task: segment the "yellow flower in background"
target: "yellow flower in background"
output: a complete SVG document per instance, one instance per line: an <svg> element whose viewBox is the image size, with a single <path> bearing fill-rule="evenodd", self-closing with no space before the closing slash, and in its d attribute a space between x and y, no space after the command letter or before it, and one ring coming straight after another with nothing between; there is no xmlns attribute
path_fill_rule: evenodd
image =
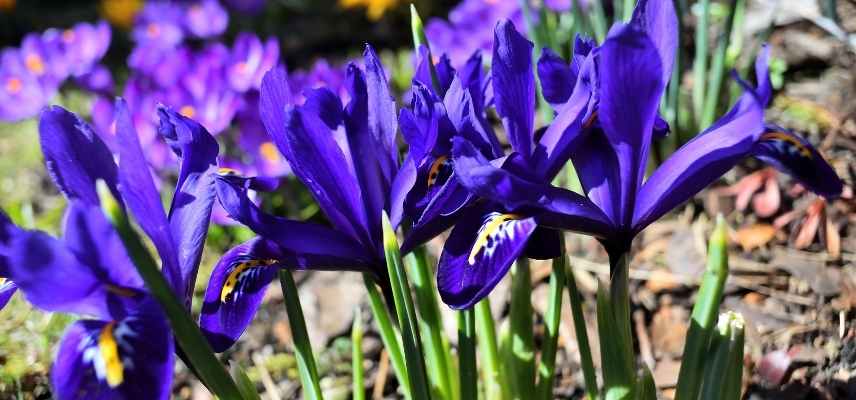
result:
<svg viewBox="0 0 856 400"><path fill-rule="evenodd" d="M101 0L99 8L102 15L106 19L112 24L121 28L130 29L138 12L140 11L144 3L144 0Z"/></svg>
<svg viewBox="0 0 856 400"><path fill-rule="evenodd" d="M340 7L347 8L365 7L368 8L366 12L369 19L375 21L379 19L386 11L396 6L399 2L399 0L339 0Z"/></svg>
<svg viewBox="0 0 856 400"><path fill-rule="evenodd" d="M16 0L0 0L0 11L11 11L15 8L16 4Z"/></svg>

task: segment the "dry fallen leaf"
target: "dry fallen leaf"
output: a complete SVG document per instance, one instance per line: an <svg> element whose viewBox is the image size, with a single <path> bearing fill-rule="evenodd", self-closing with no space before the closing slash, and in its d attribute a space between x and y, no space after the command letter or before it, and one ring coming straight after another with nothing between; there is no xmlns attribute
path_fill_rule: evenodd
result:
<svg viewBox="0 0 856 400"><path fill-rule="evenodd" d="M766 218L774 215L779 208L781 203L780 190L778 182L774 175L773 175L765 179L764 188L763 192L756 194L753 199L752 202L753 209L759 217Z"/></svg>
<svg viewBox="0 0 856 400"><path fill-rule="evenodd" d="M840 258L841 254L841 238L838 230L837 225L827 218L826 223L825 230L825 234L826 248L828 253L831 258L836 259Z"/></svg>
<svg viewBox="0 0 856 400"><path fill-rule="evenodd" d="M763 247L775 237L777 230L774 226L767 224L756 224L745 227L742 227L733 234L733 240L738 243L742 247L744 251L749 251L753 249Z"/></svg>
<svg viewBox="0 0 856 400"><path fill-rule="evenodd" d="M805 216L798 229L798 232L793 242L794 248L799 249L804 249L813 243L814 239L817 234L823 214L825 203L823 199L817 199L806 209Z"/></svg>

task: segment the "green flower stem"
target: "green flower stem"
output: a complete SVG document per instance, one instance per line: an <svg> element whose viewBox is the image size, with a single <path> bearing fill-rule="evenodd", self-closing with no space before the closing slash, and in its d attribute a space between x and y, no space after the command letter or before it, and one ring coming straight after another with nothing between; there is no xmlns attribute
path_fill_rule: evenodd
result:
<svg viewBox="0 0 856 400"><path fill-rule="evenodd" d="M727 228L723 218L720 214L717 219L717 223L710 240L707 258L707 267L705 271L691 317L691 324L688 331L678 378L675 396L675 400L693 400L697 399L701 384L703 364L708 352L710 340L715 328L716 319L728 271L727 238Z"/></svg>
<svg viewBox="0 0 856 400"><path fill-rule="evenodd" d="M486 398L491 399L502 400L508 398L508 391L501 370L501 365L497 341L497 336L493 316L491 312L489 298L486 297L475 305L476 330L479 350L481 355L483 376Z"/></svg>
<svg viewBox="0 0 856 400"><path fill-rule="evenodd" d="M727 373L721 399L725 400L740 400L742 392L742 386L745 334L744 330L745 322L740 314L736 314L732 317L733 341L733 346L731 350L731 355L727 369Z"/></svg>
<svg viewBox="0 0 856 400"><path fill-rule="evenodd" d="M692 97L694 118L697 123L697 128L703 128L700 123L703 112L705 96L706 92L708 47L708 38L710 7L710 0L701 0L699 2L701 13L697 21L695 39L695 54L693 68L693 78Z"/></svg>
<svg viewBox="0 0 856 400"><path fill-rule="evenodd" d="M531 294L532 290L529 261L524 257L520 257L512 267L512 280L510 314L510 346L508 366L508 378L511 383L511 390L513 398L529 398L533 392L535 381L535 370L534 363L535 359L533 325L533 311L531 301Z"/></svg>
<svg viewBox="0 0 856 400"><path fill-rule="evenodd" d="M603 286L599 286L597 296L597 311L598 331L600 342L601 361L603 377L603 390L604 398L608 400L617 399L629 399L632 394L635 383L635 376L633 366L633 349L626 347L621 330L617 325L615 315L609 295Z"/></svg>
<svg viewBox="0 0 856 400"><path fill-rule="evenodd" d="M401 330L405 356L405 363L409 376L413 398L417 400L431 399L420 343L420 336L418 328L415 307L411 295L406 272L403 266L399 251L398 241L389 221L388 215L384 211L382 220L384 251L398 319Z"/></svg>
<svg viewBox="0 0 856 400"><path fill-rule="evenodd" d="M222 399L242 399L240 391L224 366L217 358L209 344L178 298L172 290L149 252L132 226L127 214L121 208L104 182L99 180L97 187L102 206L107 217L118 233L130 257L151 294L158 302L169 320L173 333L187 359L200 379L214 394Z"/></svg>
<svg viewBox="0 0 856 400"><path fill-rule="evenodd" d="M477 399L478 373L476 364L475 319L473 308L469 308L458 312L458 348L460 383L460 399Z"/></svg>
<svg viewBox="0 0 856 400"><path fill-rule="evenodd" d="M320 388L319 377L306 325L295 282L290 271L284 269L279 271L279 277L285 303L296 354L298 370L305 398L315 400L322 400L323 396Z"/></svg>
<svg viewBox="0 0 856 400"><path fill-rule="evenodd" d="M634 374L635 357L633 350L630 310L629 283L629 261L630 257L629 252L623 252L619 254L610 254L611 274L609 296L610 294L610 306L612 310L612 317L615 330L610 334L620 340L618 349L623 352L622 359L625 364L626 371L631 373L631 378Z"/></svg>
<svg viewBox="0 0 856 400"><path fill-rule="evenodd" d="M352 348L352 396L353 400L365 400L364 370L363 366L364 358L362 348L363 329L362 324L362 319L358 308L355 314L351 332Z"/></svg>
<svg viewBox="0 0 856 400"><path fill-rule="evenodd" d="M414 288L416 304L419 317L419 327L426 358L429 378L442 399L456 399L454 364L451 358L450 346L443 333L443 323L436 290L424 247L420 246L406 256L405 260L410 267L410 274Z"/></svg>
<svg viewBox="0 0 856 400"><path fill-rule="evenodd" d="M581 366L585 382L585 391L589 400L594 400L598 399L598 390L595 370L587 333L586 323L582 308L582 297L577 286L572 268L568 268L566 272L567 284L569 291L569 298L573 319L574 327L579 349L581 362Z"/></svg>
<svg viewBox="0 0 856 400"><path fill-rule="evenodd" d="M388 353L393 370L398 380L406 399L411 399L410 381L405 366L401 340L397 332L392 323L388 308L386 307L375 281L368 273L363 273L364 284L370 301L370 306L383 343Z"/></svg>
<svg viewBox="0 0 856 400"><path fill-rule="evenodd" d="M711 63L710 72L710 81L706 91L706 95L703 106L703 110L700 121L699 130L704 129L712 124L716 113L716 110L721 98L723 78L727 69L726 58L735 18L738 0L731 0L729 13L726 20L726 25L724 31L718 39L713 59Z"/></svg>
<svg viewBox="0 0 856 400"><path fill-rule="evenodd" d="M549 281L548 306L544 317L545 323L545 337L542 345L535 398L548 400L553 398L553 388L555 369L556 354L558 342L562 303L562 294L566 278L565 273L567 266L567 258L564 251L564 240L561 240L562 246L561 255L553 260L553 266Z"/></svg>

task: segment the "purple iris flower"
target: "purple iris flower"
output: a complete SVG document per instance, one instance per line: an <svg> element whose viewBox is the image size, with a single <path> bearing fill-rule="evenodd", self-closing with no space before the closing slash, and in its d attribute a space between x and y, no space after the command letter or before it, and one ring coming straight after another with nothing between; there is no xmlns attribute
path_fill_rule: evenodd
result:
<svg viewBox="0 0 856 400"><path fill-rule="evenodd" d="M250 89L259 89L263 75L277 64L279 57L279 42L274 38L270 38L263 43L256 35L246 32L241 32L235 40L227 68L228 79L233 89L239 92L244 92Z"/></svg>
<svg viewBox="0 0 856 400"><path fill-rule="evenodd" d="M530 136L534 107L533 79L529 62L532 45L503 23L498 26L493 69L494 100L515 152L500 162L487 160L466 141L455 140L453 158L462 184L487 201L481 212L462 217L447 240L438 268L438 286L442 299L453 308L467 308L488 294L527 246L540 241L532 237L540 227L588 233L598 238L612 257L626 253L635 234L715 180L741 160L751 155L791 173L813 191L828 197L838 196L843 184L811 144L789 132L764 124L763 111L771 95L765 51L756 62L757 89L742 82L745 92L729 112L666 160L646 181L644 177L650 143L657 128L657 108L671 72L677 37L676 17L670 1L639 1L630 23L614 25L602 46L588 50L581 63L552 66L567 68L564 73L540 74L543 86L574 84L566 101L558 107L557 117L539 138ZM570 155L588 197L549 185L550 179ZM579 71L574 81L566 79ZM564 77L553 81L547 76Z"/></svg>
<svg viewBox="0 0 856 400"><path fill-rule="evenodd" d="M8 254L8 245L12 236L18 232L18 229L4 212L0 209L0 310L2 310L17 290L17 286L12 280L8 278L8 264L7 260Z"/></svg>
<svg viewBox="0 0 856 400"><path fill-rule="evenodd" d="M91 317L72 324L61 341L52 373L53 386L59 399L94 398L168 398L171 390L174 348L171 330L160 308L147 292L117 233L104 216L96 190L96 181L103 181L123 207L127 208L152 241L160 256L166 277L188 308L214 199L213 177L216 171L217 143L201 126L167 109L161 109L161 133L181 160L180 173L169 214L165 213L126 105L120 99L115 106L115 126L119 160L117 166L110 151L88 124L72 113L58 107L46 108L40 120L40 138L48 172L69 202L62 238L54 238L42 232L17 229L2 229L9 237L0 248L0 273L10 278L32 304L48 311L68 312ZM8 226L8 219L0 219L0 223Z"/></svg>
<svg viewBox="0 0 856 400"><path fill-rule="evenodd" d="M185 26L188 32L197 37L202 38L206 38L216 36L222 34L225 30L228 24L228 13L220 4L217 0L202 0L185 5Z"/></svg>
<svg viewBox="0 0 856 400"><path fill-rule="evenodd" d="M382 240L381 213L390 209L393 180L398 168L395 103L389 91L386 75L374 51L368 46L364 54L365 68L348 65L346 85L351 100L344 108L338 96L326 88L307 90L305 105L294 105L285 68L279 67L266 74L261 87L260 109L263 122L271 138L290 165L295 176L307 186L333 227L290 220L264 213L247 197L248 189L261 190L254 181L231 174L222 175L217 183L218 199L230 216L250 228L260 236L228 251L215 266L206 293L200 319L201 326L215 350L223 351L234 343L249 323L262 300L265 286L275 277L277 268L353 270L371 273L387 282Z"/></svg>

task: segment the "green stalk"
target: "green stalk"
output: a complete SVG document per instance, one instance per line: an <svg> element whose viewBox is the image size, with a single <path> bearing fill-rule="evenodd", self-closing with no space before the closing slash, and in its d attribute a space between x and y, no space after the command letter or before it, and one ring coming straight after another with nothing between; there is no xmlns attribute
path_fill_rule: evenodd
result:
<svg viewBox="0 0 856 400"><path fill-rule="evenodd" d="M591 10L589 14L593 32L598 43L603 43L606 35L608 25L606 19L604 10L601 1L597 0L589 3ZM573 7L578 8L581 0L574 0Z"/></svg>
<svg viewBox="0 0 856 400"><path fill-rule="evenodd" d="M536 390L536 398L548 400L553 398L553 386L555 371L556 354L558 342L562 303L562 292L564 288L565 276L565 271L567 267L567 258L564 251L564 241L562 236L562 248L561 255L553 260L553 266L549 282L548 306L544 317L545 323L545 337L542 345L540 361L538 372L538 382Z"/></svg>
<svg viewBox="0 0 856 400"><path fill-rule="evenodd" d="M691 316L691 324L688 331L678 378L675 396L675 400L693 400L697 399L702 377L701 373L703 364L708 352L709 343L714 330L716 318L728 272L727 237L727 228L723 217L719 214L715 229L711 236L707 258L707 266Z"/></svg>
<svg viewBox="0 0 856 400"><path fill-rule="evenodd" d="M697 128L702 128L700 122L703 111L704 104L707 67L707 48L709 24L710 4L710 0L700 0L701 14L697 22L695 40L695 55L693 67L693 86L692 90L693 112L697 124Z"/></svg>
<svg viewBox="0 0 856 400"><path fill-rule="evenodd" d="M578 347L580 352L581 366L585 382L585 391L588 399L593 400L598 399L598 390L594 365L587 333L586 323L582 308L582 297L577 286L572 268L568 268L566 275L569 292L569 300L571 307L575 332L578 343Z"/></svg>
<svg viewBox="0 0 856 400"><path fill-rule="evenodd" d="M118 233L130 257L152 296L157 300L167 317L176 340L200 379L212 393L223 399L242 399L241 393L224 366L218 360L208 342L169 285L159 269L155 260L143 244L140 238L131 225L128 215L121 208L103 181L98 181L97 189L102 206L107 217Z"/></svg>
<svg viewBox="0 0 856 400"><path fill-rule="evenodd" d="M256 389L255 383L248 377L244 369L236 362L232 362L230 365L230 374L235 381L243 399L248 400L260 400L260 397Z"/></svg>
<svg viewBox="0 0 856 400"><path fill-rule="evenodd" d="M362 319L358 309L355 313L351 334L352 344L352 394L353 400L365 400L364 370L363 366L364 358L362 348L363 329L362 324Z"/></svg>
<svg viewBox="0 0 856 400"><path fill-rule="evenodd" d="M604 398L608 400L619 399L629 399L635 386L633 369L632 348L627 349L615 319L615 315L609 295L603 286L599 286L597 296L597 313L598 329L601 351L601 361L603 377L603 388Z"/></svg>
<svg viewBox="0 0 856 400"><path fill-rule="evenodd" d="M629 282L629 252L622 252L619 254L610 254L611 279L610 280L610 306L612 310L613 323L616 330L610 334L620 341L618 349L623 351L622 359L624 360L627 371L633 376L635 356L633 350L630 311Z"/></svg>
<svg viewBox="0 0 856 400"><path fill-rule="evenodd" d="M734 314L732 321L732 328L734 331L734 344L731 353L731 355L727 369L727 374L721 398L723 400L738 400L741 398L744 354L744 344L745 338L744 327L745 323L741 314Z"/></svg>
<svg viewBox="0 0 856 400"><path fill-rule="evenodd" d="M388 353L395 374L404 393L405 399L411 399L410 381L405 365L401 341L400 337L392 324L388 308L385 305L374 279L368 273L364 273L363 278L364 282L370 302L370 306L375 320L377 324L381 339Z"/></svg>
<svg viewBox="0 0 856 400"><path fill-rule="evenodd" d="M477 392L478 385L476 359L475 319L473 307L458 312L458 347L460 382L460 399L477 399Z"/></svg>
<svg viewBox="0 0 856 400"><path fill-rule="evenodd" d="M410 380L413 398L417 400L426 400L431 398L420 345L420 336L418 328L415 307L411 295L407 277L400 255L398 241L389 221L388 215L384 212L382 216L383 240L388 273L390 278L395 306L404 345L405 363Z"/></svg>
<svg viewBox="0 0 856 400"><path fill-rule="evenodd" d="M726 387L733 368L732 362L739 353L742 362L742 357L744 338L744 322L741 315L731 312L726 312L721 315L708 352L714 356L707 360L704 371L704 377L700 400L722 400L734 398L733 388ZM737 395L739 399L739 385Z"/></svg>
<svg viewBox="0 0 856 400"><path fill-rule="evenodd" d="M414 45L414 49L417 55L420 46L424 45L428 51L429 67L433 88L439 92L440 86L439 81L433 61L429 43L425 34L422 20L414 4L411 3L410 7L411 15L411 32Z"/></svg>
<svg viewBox="0 0 856 400"><path fill-rule="evenodd" d="M419 319L419 327L426 358L428 370L428 376L441 399L456 399L455 392L454 377L455 373L451 359L450 346L443 333L443 324L437 294L424 247L420 246L404 258L410 267Z"/></svg>
<svg viewBox="0 0 856 400"><path fill-rule="evenodd" d="M509 353L510 359L507 363L513 398L527 398L531 396L535 381L535 370L534 363L535 359L533 325L533 311L531 301L531 282L529 260L520 256L512 267L512 280L510 314L510 349Z"/></svg>
<svg viewBox="0 0 856 400"><path fill-rule="evenodd" d="M500 358L498 348L496 331L493 317L491 311L489 298L486 297L475 305L475 314L478 344L482 360L483 379L485 388L486 398L491 399L502 400L508 398L508 390L505 384L506 380L502 379Z"/></svg>
<svg viewBox="0 0 856 400"><path fill-rule="evenodd" d="M727 67L726 65L727 51L732 32L734 20L737 8L737 0L731 0L729 13L726 21L726 25L724 31L718 39L716 48L710 69L710 79L705 98L699 126L699 131L711 125L715 117L716 109L719 103L722 91L722 83Z"/></svg>
<svg viewBox="0 0 856 400"><path fill-rule="evenodd" d="M656 400L657 398L656 385L651 372L647 366L642 366L636 390L633 397L637 400Z"/></svg>
<svg viewBox="0 0 856 400"><path fill-rule="evenodd" d="M290 271L284 269L279 271L279 278L285 302L288 319L295 347L295 353L297 361L298 371L303 389L304 398L316 400L324 399L320 388L319 377L306 325L295 282Z"/></svg>

